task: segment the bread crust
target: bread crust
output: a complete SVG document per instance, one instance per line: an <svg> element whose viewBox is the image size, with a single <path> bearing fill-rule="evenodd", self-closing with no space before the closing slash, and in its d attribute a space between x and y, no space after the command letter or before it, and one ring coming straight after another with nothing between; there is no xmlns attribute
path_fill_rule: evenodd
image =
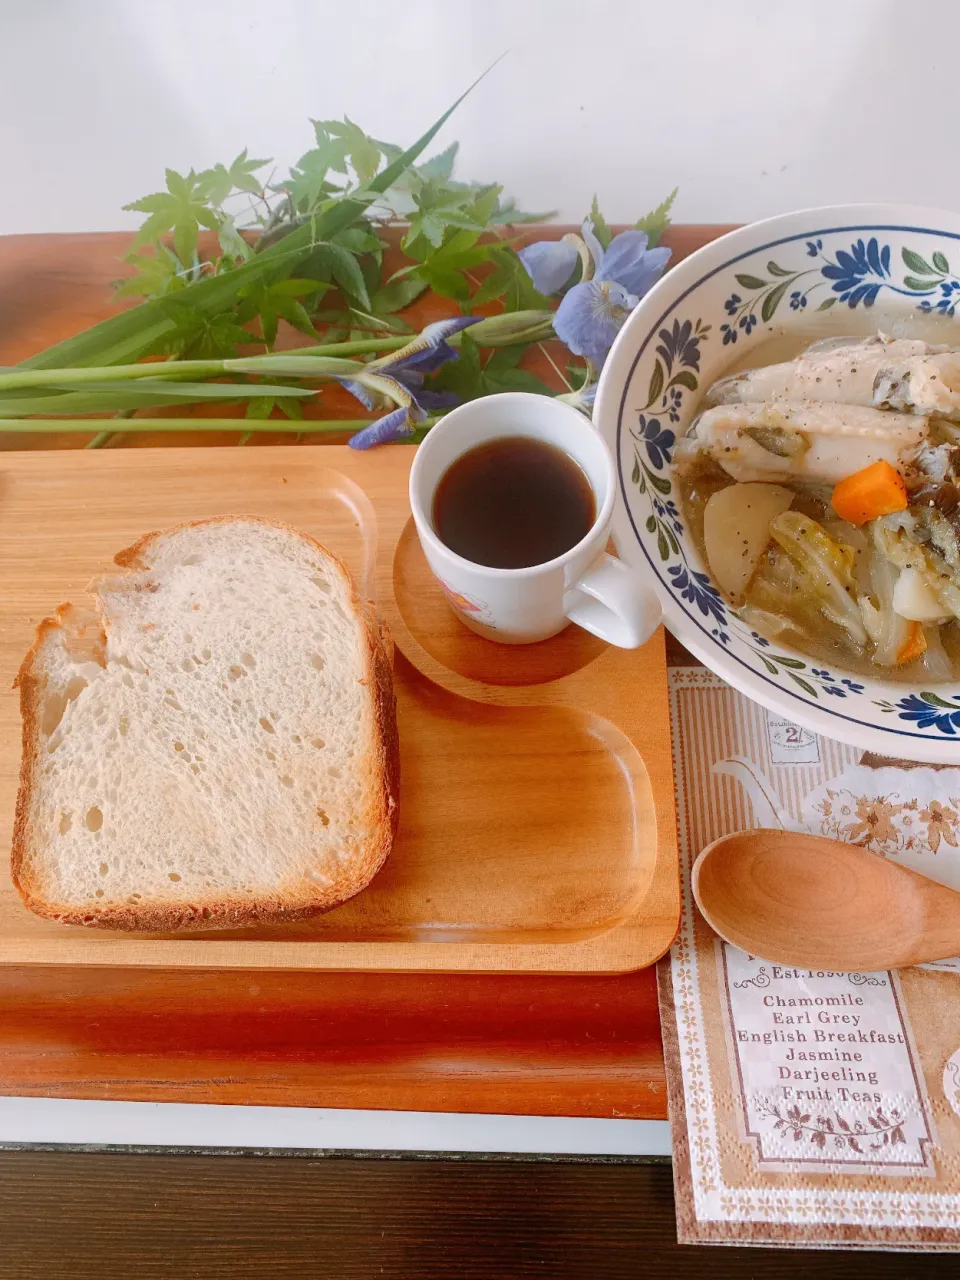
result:
<svg viewBox="0 0 960 1280"><path fill-rule="evenodd" d="M372 602L360 599L352 577L343 562L313 537L285 523L250 515L231 515L184 523L148 533L115 555L114 563L127 570L150 569L150 552L156 542L186 530L229 523L255 524L292 534L331 563L342 576L361 627L364 663L363 683L370 686L373 703L374 737L371 777L364 827L372 833L334 874L324 873L329 883L312 885L303 880L253 900L235 898L197 899L188 903L160 902L88 904L87 909L48 900L32 882L26 856L33 841L30 810L42 746L40 720L46 677L42 669L43 649L56 633L70 628L75 610L71 604L60 605L54 616L42 619L13 685L19 689L22 725L22 755L11 852L11 876L26 906L37 915L67 924L133 932L162 933L221 929L299 921L330 911L363 890L380 870L389 855L399 822L399 744L389 635Z"/></svg>

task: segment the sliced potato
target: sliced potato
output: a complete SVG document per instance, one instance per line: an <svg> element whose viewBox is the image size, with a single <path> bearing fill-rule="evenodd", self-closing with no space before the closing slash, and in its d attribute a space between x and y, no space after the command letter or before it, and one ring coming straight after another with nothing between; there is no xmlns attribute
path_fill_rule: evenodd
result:
<svg viewBox="0 0 960 1280"><path fill-rule="evenodd" d="M904 567L900 572L893 590L893 609L901 618L924 623L945 622L953 615L945 609L923 575L916 568Z"/></svg>
<svg viewBox="0 0 960 1280"><path fill-rule="evenodd" d="M718 586L735 603L740 603L747 585L770 542L769 528L771 521L788 509L795 495L786 487L760 482L734 484L715 493L707 502L704 512L704 544L711 573Z"/></svg>

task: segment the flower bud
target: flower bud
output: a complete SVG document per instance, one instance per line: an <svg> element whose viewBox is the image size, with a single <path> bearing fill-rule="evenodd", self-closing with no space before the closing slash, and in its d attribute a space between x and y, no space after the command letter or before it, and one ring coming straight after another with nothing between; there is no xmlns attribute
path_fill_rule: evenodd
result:
<svg viewBox="0 0 960 1280"><path fill-rule="evenodd" d="M498 347L545 340L554 337L553 322L554 311L546 310L524 310L484 318L470 330L471 337L479 346Z"/></svg>

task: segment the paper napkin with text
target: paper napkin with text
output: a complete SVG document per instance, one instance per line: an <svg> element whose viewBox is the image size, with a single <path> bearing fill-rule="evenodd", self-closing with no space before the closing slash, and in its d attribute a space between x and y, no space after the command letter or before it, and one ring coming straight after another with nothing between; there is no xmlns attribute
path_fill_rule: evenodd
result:
<svg viewBox="0 0 960 1280"><path fill-rule="evenodd" d="M672 1127L679 1239L688 1243L753 1243L960 1250L960 961L888 973L833 973L773 965L720 941L697 913L689 888L689 868L701 848L722 834L753 825L785 827L852 841L942 882L960 889L960 771L888 761L816 736L773 715L700 668L671 671L671 700L684 910L677 942L658 970Z"/></svg>

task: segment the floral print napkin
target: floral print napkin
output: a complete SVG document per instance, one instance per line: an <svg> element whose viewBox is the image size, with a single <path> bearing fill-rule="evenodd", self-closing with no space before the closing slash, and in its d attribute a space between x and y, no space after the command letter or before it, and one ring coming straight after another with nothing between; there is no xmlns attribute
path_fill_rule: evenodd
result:
<svg viewBox="0 0 960 1280"><path fill-rule="evenodd" d="M689 868L699 849L722 834L751 825L782 826L855 842L960 890L960 771L886 760L822 738L765 711L702 668L671 671L671 703L683 890L682 930L658 972L671 1115L679 1238L687 1243L730 1242L960 1251L960 979L960 960L892 973L836 973L775 966L719 941L697 913L689 891Z"/></svg>

